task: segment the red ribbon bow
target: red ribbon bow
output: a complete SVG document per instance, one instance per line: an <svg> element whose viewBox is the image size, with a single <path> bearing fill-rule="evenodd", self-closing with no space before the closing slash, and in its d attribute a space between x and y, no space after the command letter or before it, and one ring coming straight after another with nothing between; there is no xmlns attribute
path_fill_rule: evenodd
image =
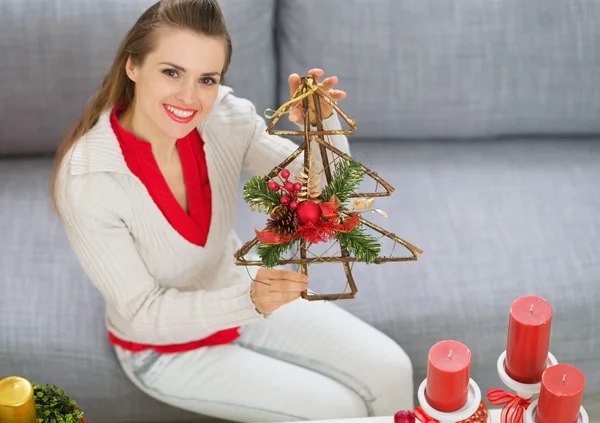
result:
<svg viewBox="0 0 600 423"><path fill-rule="evenodd" d="M487 397L491 404L496 405L504 405L501 414L501 423L522 423L524 418L524 414L531 403L533 399L523 399L514 393L505 391L501 389L496 388L487 390Z"/></svg>
<svg viewBox="0 0 600 423"><path fill-rule="evenodd" d="M438 423L440 422L436 420L431 417L423 410L421 406L418 406L414 411L413 413L416 419L420 421L422 423Z"/></svg>

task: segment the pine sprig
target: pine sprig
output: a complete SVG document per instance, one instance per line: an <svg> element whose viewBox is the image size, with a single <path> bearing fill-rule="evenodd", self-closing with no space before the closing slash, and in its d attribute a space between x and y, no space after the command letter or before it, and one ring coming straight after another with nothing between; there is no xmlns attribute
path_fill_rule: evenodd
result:
<svg viewBox="0 0 600 423"><path fill-rule="evenodd" d="M83 418L83 412L77 406L76 402L67 396L61 388L47 384L36 384L33 386L34 394L34 399L37 418L35 423L79 423Z"/></svg>
<svg viewBox="0 0 600 423"><path fill-rule="evenodd" d="M320 198L321 201L329 201L332 195L336 195L340 201L342 203L346 202L350 194L356 191L356 190L362 181L365 173L361 163L350 157L344 157L337 162L336 166L335 175L322 192Z"/></svg>
<svg viewBox="0 0 600 423"><path fill-rule="evenodd" d="M358 226L351 231L346 233L342 232L336 232L336 236L341 245L347 248L354 257L369 264L373 262L379 255L381 247L375 238L366 234L361 226Z"/></svg>
<svg viewBox="0 0 600 423"><path fill-rule="evenodd" d="M257 248L257 252L263 263L267 268L272 268L276 266L278 262L281 258L295 243L298 240L296 239L284 244L260 244Z"/></svg>
<svg viewBox="0 0 600 423"><path fill-rule="evenodd" d="M277 207L281 205L280 201L281 195L280 193L272 191L268 189L267 181L263 178L259 176L253 176L245 183L243 191L243 200L250 204L250 208L254 211L256 209L261 212L270 213Z"/></svg>

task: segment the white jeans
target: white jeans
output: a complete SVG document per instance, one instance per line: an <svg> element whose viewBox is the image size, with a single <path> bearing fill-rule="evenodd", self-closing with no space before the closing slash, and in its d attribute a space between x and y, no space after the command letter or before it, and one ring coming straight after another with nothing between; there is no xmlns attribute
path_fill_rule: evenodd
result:
<svg viewBox="0 0 600 423"><path fill-rule="evenodd" d="M388 337L331 302L310 302L300 299L279 309L262 322L242 327L242 336L234 344L205 348L183 353L160 355L152 351L132 353L116 347L117 356L127 376L144 392L162 402L197 413L227 420L245 422L276 422L298 420L312 420L391 415L400 410L413 408L413 386L411 361L404 351Z"/></svg>

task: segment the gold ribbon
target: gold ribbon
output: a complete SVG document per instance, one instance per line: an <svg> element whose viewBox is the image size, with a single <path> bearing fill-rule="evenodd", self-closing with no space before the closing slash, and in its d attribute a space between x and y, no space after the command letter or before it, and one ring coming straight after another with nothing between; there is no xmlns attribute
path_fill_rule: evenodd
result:
<svg viewBox="0 0 600 423"><path fill-rule="evenodd" d="M308 78L305 83L309 86L309 90L300 95L297 93L302 90L302 86L299 87L293 95L292 98L282 105L276 110L271 109L267 108L264 113L264 115L267 119L271 119L282 115L288 113L293 109L287 110L286 109L295 103L300 101L313 93L318 89L318 85L314 84L312 79ZM273 112L269 116L267 113L268 111Z"/></svg>

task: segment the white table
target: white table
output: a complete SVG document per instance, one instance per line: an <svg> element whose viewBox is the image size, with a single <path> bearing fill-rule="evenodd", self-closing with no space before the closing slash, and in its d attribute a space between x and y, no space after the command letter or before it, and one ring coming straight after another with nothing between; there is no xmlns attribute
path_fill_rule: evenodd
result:
<svg viewBox="0 0 600 423"><path fill-rule="evenodd" d="M347 419L335 419L327 420L311 421L307 423L394 423L394 419L393 416L384 416L382 417L361 418ZM491 423L500 423L500 409L490 409L489 414L491 418Z"/></svg>

